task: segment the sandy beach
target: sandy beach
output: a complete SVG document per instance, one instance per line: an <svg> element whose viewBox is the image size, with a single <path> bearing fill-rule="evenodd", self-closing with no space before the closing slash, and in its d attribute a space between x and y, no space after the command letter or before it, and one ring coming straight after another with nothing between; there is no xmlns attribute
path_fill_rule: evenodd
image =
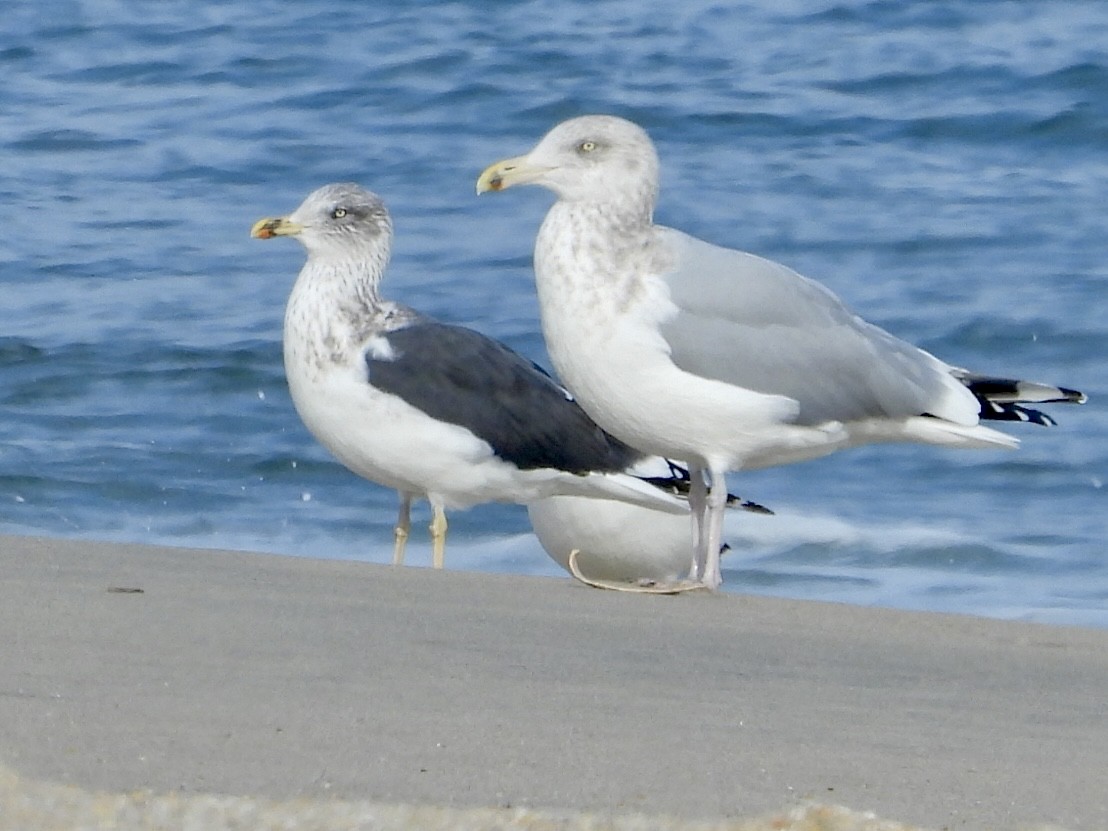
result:
<svg viewBox="0 0 1108 831"><path fill-rule="evenodd" d="M0 829L88 828L699 827L895 828L899 822L929 828L1108 828L1108 631L731 595L633 596L592 590L563 579L465 573L280 556L0 536ZM222 825L211 818L233 810L254 820ZM179 819L191 811L210 820L198 825ZM751 825L746 820L791 811Z"/></svg>

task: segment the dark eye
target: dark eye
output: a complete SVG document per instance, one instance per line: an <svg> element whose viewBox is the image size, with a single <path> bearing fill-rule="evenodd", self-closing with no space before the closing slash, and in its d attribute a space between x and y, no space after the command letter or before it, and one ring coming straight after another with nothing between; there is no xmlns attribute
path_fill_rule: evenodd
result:
<svg viewBox="0 0 1108 831"><path fill-rule="evenodd" d="M581 141L577 146L577 151L583 154L593 152L597 147L596 142L589 140Z"/></svg>
<svg viewBox="0 0 1108 831"><path fill-rule="evenodd" d="M331 217L334 219L341 219L347 215L347 209L339 207L341 208L335 208L331 213Z"/></svg>

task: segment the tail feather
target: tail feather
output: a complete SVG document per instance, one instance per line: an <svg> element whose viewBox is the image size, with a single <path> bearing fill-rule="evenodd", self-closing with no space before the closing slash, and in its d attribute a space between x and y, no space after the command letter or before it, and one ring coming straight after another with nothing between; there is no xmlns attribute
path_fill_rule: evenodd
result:
<svg viewBox="0 0 1108 831"><path fill-rule="evenodd" d="M956 370L954 374L976 397L981 406L980 416L982 420L1019 421L1048 426L1056 426L1056 420L1037 409L1020 405L1054 403L1085 403L1087 396L1082 392L1068 388L1021 380L974 375L963 370Z"/></svg>

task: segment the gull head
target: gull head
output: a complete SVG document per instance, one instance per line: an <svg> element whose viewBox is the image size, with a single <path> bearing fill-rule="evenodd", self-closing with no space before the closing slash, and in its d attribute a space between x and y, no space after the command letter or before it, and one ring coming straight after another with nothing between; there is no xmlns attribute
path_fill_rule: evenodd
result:
<svg viewBox="0 0 1108 831"><path fill-rule="evenodd" d="M642 128L626 119L604 115L587 115L561 122L546 134L529 153L494 163L484 170L477 181L477 193L503 190L518 184L537 184L549 188L563 201L618 205L624 204L652 210L657 195L659 163L652 141Z"/></svg>
<svg viewBox="0 0 1108 831"><path fill-rule="evenodd" d="M251 229L251 237L262 239L290 235L300 241L312 258L381 260L383 253L385 260L391 246L392 224L387 210L380 197L354 183L338 183L324 186L311 193L297 209L287 216L260 219Z"/></svg>

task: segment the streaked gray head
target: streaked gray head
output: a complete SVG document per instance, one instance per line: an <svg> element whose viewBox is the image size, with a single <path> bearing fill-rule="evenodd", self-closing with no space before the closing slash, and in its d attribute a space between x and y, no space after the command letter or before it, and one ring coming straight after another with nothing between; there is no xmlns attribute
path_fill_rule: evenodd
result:
<svg viewBox="0 0 1108 831"><path fill-rule="evenodd" d="M549 131L528 154L493 164L483 173L478 182L478 191L499 190L517 184L539 184L550 188L564 201L588 202L642 208L652 211L657 195L659 175L659 161L652 141L641 127L623 118L605 115L588 115L564 121Z"/></svg>
<svg viewBox="0 0 1108 831"><path fill-rule="evenodd" d="M335 259L362 259L368 257L378 261L387 260L390 252L393 232L391 219L383 201L379 196L354 183L337 183L324 186L311 193L287 219L290 224L299 228L295 235L313 257Z"/></svg>

